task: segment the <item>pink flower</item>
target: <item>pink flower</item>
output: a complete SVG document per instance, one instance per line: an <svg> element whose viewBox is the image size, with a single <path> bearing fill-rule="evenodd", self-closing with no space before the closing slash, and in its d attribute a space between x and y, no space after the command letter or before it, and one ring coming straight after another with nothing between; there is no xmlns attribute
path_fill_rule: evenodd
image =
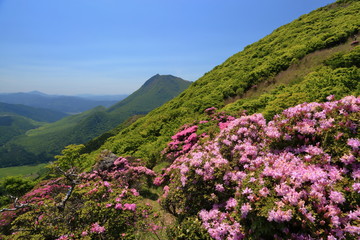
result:
<svg viewBox="0 0 360 240"><path fill-rule="evenodd" d="M159 186L163 183L164 179L163 177L156 177L153 182L155 184L153 185Z"/></svg>
<svg viewBox="0 0 360 240"><path fill-rule="evenodd" d="M349 140L348 138L347 144L353 148L353 150L358 150L360 146L360 142L359 139L355 138L350 138Z"/></svg>
<svg viewBox="0 0 360 240"><path fill-rule="evenodd" d="M331 191L330 196L329 194L329 198L335 203L337 203L341 204L345 202L345 199L343 195L342 194L342 193L335 191Z"/></svg>
<svg viewBox="0 0 360 240"><path fill-rule="evenodd" d="M245 195L253 193L252 189L247 187L243 190L242 194Z"/></svg>
<svg viewBox="0 0 360 240"><path fill-rule="evenodd" d="M333 101L335 98L335 96L334 95L330 95L325 98L329 101Z"/></svg>
<svg viewBox="0 0 360 240"><path fill-rule="evenodd" d="M234 198L230 198L226 203L226 209L229 210L232 208L235 208L233 207L237 206L237 202Z"/></svg>
<svg viewBox="0 0 360 240"><path fill-rule="evenodd" d="M355 183L352 185L352 189L353 188L355 192L360 193L360 183Z"/></svg>
<svg viewBox="0 0 360 240"><path fill-rule="evenodd" d="M90 231L94 233L101 233L105 232L105 227L101 226L96 222L97 223L92 224L91 229Z"/></svg>
<svg viewBox="0 0 360 240"><path fill-rule="evenodd" d="M55 240L68 240L68 238L69 240L68 235L63 235L58 238Z"/></svg>
<svg viewBox="0 0 360 240"><path fill-rule="evenodd" d="M109 182L105 181L103 183L105 187L110 187L111 185Z"/></svg>
<svg viewBox="0 0 360 240"><path fill-rule="evenodd" d="M352 154L348 155L346 154L340 158L340 161L347 165L354 163L356 160L356 159Z"/></svg>
<svg viewBox="0 0 360 240"><path fill-rule="evenodd" d="M123 209L123 207L121 203L117 203L115 206L115 209Z"/></svg>
<svg viewBox="0 0 360 240"><path fill-rule="evenodd" d="M123 205L123 209L126 210L135 211L136 209L136 204L130 204L126 203Z"/></svg>
<svg viewBox="0 0 360 240"><path fill-rule="evenodd" d="M246 203L242 205L241 208L241 214L242 218L245 218L249 212L250 210L251 212L252 208L250 204L248 203Z"/></svg>
<svg viewBox="0 0 360 240"><path fill-rule="evenodd" d="M267 187L263 187L263 188L259 190L260 195L264 197L265 197L270 193L268 188Z"/></svg>
<svg viewBox="0 0 360 240"><path fill-rule="evenodd" d="M222 184L216 184L215 188L217 190L215 191L222 192L225 190Z"/></svg>
<svg viewBox="0 0 360 240"><path fill-rule="evenodd" d="M269 213L268 220L270 221L281 222L290 221L292 217L292 210L290 209L286 211L283 211L279 209L279 210L276 211L272 210Z"/></svg>

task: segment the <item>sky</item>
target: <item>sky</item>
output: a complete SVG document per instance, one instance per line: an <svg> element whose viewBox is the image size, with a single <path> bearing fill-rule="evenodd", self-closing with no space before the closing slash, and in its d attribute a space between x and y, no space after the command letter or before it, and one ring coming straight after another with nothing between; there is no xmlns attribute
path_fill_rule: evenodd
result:
<svg viewBox="0 0 360 240"><path fill-rule="evenodd" d="M148 79L156 74L169 74L191 81L195 81L231 56L240 51L246 46L261 39L277 28L294 20L300 16L336 0L259 0L255 1L233 0L0 0L0 93L38 91L50 94L74 95L79 94L129 94L135 91Z"/></svg>

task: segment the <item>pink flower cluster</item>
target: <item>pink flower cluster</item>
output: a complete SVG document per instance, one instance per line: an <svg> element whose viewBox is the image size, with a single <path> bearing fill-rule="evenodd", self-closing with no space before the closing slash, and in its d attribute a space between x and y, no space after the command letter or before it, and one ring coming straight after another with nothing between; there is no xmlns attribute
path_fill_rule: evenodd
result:
<svg viewBox="0 0 360 240"><path fill-rule="evenodd" d="M180 131L172 137L173 141L169 143L167 148L163 151L163 154L166 154L168 158L172 159L184 154L188 152L197 142L199 138L199 136L195 133L198 129L198 125L189 126L185 125L181 128L184 129Z"/></svg>
<svg viewBox="0 0 360 240"><path fill-rule="evenodd" d="M47 234L53 234L52 239L80 239L80 235L83 236L93 237L101 234L101 239L113 239L114 229L120 227L122 231L134 228L137 222L148 217L152 214L150 206L144 207L139 202L135 203L140 197L136 187L146 181L148 177L152 177L156 174L151 170L143 166L139 159L125 158L120 157L116 159L105 168L94 170L90 172L78 174L71 172L77 183L71 182L72 188L66 184L70 182L68 178L62 177L53 180L43 181L31 191L22 197L17 203L28 206L15 211L0 213L0 228L9 229L12 224L25 216L29 226L20 226L28 231L29 236L32 234L39 234L39 231L47 231L52 232ZM78 214L82 211L86 212L86 209L91 209L91 220L90 224L87 214ZM116 226L117 222L126 220L126 226ZM66 211L55 211L59 206ZM64 221L58 220L59 212ZM64 205L60 205L65 201L65 196L68 196ZM58 230L61 226L60 237ZM68 195L71 188L71 195ZM78 224L77 228L72 227Z"/></svg>
<svg viewBox="0 0 360 240"><path fill-rule="evenodd" d="M130 187L136 182L143 176L147 176L152 177L156 175L152 170L147 168L143 166L140 159L133 159L120 157L115 160L113 165L108 169L100 170L96 170L89 173L84 173L81 175L84 180L97 180L102 181L103 185L108 188L109 191L111 191L112 185L109 181L117 181L117 187L121 187L126 188Z"/></svg>
<svg viewBox="0 0 360 240"><path fill-rule="evenodd" d="M92 223L90 231L94 233L101 233L105 232L105 227L101 226L100 226L98 222L97 222L93 224Z"/></svg>
<svg viewBox="0 0 360 240"><path fill-rule="evenodd" d="M136 210L136 204L132 204L126 203L124 204L118 203L115 205L115 209L127 210L134 211Z"/></svg>
<svg viewBox="0 0 360 240"><path fill-rule="evenodd" d="M199 211L199 216L203 222L203 225L213 239L220 240L224 239L231 240L239 240L245 238L241 231L241 227L239 223L230 218L230 214L222 212L215 208L209 211L203 210Z"/></svg>
<svg viewBox="0 0 360 240"><path fill-rule="evenodd" d="M194 146L187 154L180 155L166 171L169 180L165 199L182 195L190 203L198 201L213 203L212 209L198 209L199 216L211 237L216 239L269 238L281 239L290 235L295 239L318 239L330 236L340 239L348 238L353 239L360 237L359 195L360 189L359 135L360 97L349 96L337 101L322 103L305 103L286 110L267 123L261 114L241 117L228 122L217 137L203 144ZM193 207L179 204L175 206L178 213L189 214L194 211ZM252 231L253 226L266 220L262 230ZM203 186L213 190L199 196L195 193L204 191Z"/></svg>

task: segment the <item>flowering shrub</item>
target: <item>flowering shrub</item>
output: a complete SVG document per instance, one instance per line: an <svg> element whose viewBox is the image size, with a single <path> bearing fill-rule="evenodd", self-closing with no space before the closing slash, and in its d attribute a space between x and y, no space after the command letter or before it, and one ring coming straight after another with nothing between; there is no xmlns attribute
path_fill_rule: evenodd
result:
<svg viewBox="0 0 360 240"><path fill-rule="evenodd" d="M170 138L172 138L172 142L168 143L168 147L165 148L162 152L163 156L164 154L168 160L172 161L178 157L187 153L195 146L196 146L199 140L209 136L205 133L203 129L209 130L210 126L216 124L221 129L225 128L229 122L235 119L233 116L230 116L222 112L217 113L215 106L210 108L206 108L204 112L208 115L208 120L196 121L191 125L186 124L180 128L180 131Z"/></svg>
<svg viewBox="0 0 360 240"><path fill-rule="evenodd" d="M6 234L5 239L74 239L133 239L135 232L142 229L146 231L153 216L151 206L143 203L137 188L142 182L142 177L154 177L154 172L142 166L138 160L120 157L115 159L104 169L99 168L88 173L68 175L54 180L43 182L21 198L20 202L29 206L15 211L2 213L1 220L2 228L8 231L1 231ZM66 198L71 188L71 196ZM75 177L69 182L69 176Z"/></svg>
<svg viewBox="0 0 360 240"><path fill-rule="evenodd" d="M327 103L305 103L288 109L267 123L261 113L230 120L217 136L202 144L197 144L187 153L178 156L163 176L164 194L161 200L162 206L181 220L194 216L198 216L209 235L214 239L282 239L286 238L297 239L355 239L360 237L360 164L359 160L360 142L358 133L360 114L360 98L349 96L336 102L330 97Z"/></svg>

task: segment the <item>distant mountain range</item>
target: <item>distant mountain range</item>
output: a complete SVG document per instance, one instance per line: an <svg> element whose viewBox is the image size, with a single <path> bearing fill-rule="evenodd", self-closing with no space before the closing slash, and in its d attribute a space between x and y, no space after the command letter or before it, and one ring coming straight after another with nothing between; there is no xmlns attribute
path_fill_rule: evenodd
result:
<svg viewBox="0 0 360 240"><path fill-rule="evenodd" d="M9 104L0 102L0 146L4 144L8 141L15 137L23 134L27 131L38 127L48 122L48 123L57 121L69 115L64 113L51 110L47 109L37 108L27 106L19 104Z"/></svg>
<svg viewBox="0 0 360 240"><path fill-rule="evenodd" d="M127 97L127 95L84 95L74 96L54 95L50 95L37 91L30 91L32 92L6 93L0 93L0 102L12 104L22 104L28 106L39 108L43 108L70 114L80 113L89 110L94 107L99 106L109 107L121 100Z"/></svg>
<svg viewBox="0 0 360 240"><path fill-rule="evenodd" d="M4 103L0 102L0 115L18 115L29 118L36 121L43 122L53 122L57 121L66 116L68 116L68 114L62 112L46 109L27 106L20 104L12 104Z"/></svg>
<svg viewBox="0 0 360 240"><path fill-rule="evenodd" d="M25 129L32 129L24 134L18 136L7 142L0 149L0 167L28 164L52 160L54 155L58 154L66 145L84 143L114 128L129 118L135 115L143 115L156 108L175 97L189 86L192 82L170 75L161 75L157 74L145 82L143 86L128 97L108 108L101 106L96 107L81 113L65 117L58 121L52 123L42 124L34 124ZM29 97L29 95L43 97L41 93L28 93L26 94L17 94L20 96ZM44 97L50 99L57 97L49 97ZM33 129L36 126L40 127Z"/></svg>

